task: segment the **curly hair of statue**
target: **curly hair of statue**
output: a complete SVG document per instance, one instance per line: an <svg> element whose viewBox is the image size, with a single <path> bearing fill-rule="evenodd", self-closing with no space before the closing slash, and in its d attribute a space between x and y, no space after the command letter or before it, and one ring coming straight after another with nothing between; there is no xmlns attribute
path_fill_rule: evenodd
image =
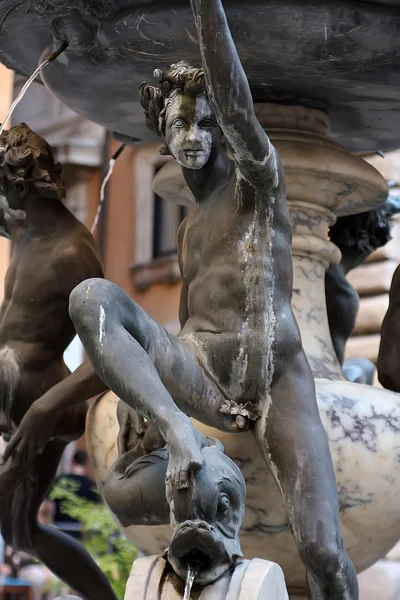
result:
<svg viewBox="0 0 400 600"><path fill-rule="evenodd" d="M329 233L330 240L337 245L343 253L350 250L355 250L363 254L368 254L387 243L391 238L391 225L388 215L385 214L383 206L376 209L363 213L341 217L337 220L336 224L331 227Z"/></svg>
<svg viewBox="0 0 400 600"><path fill-rule="evenodd" d="M23 197L33 193L45 198L61 200L65 195L65 186L61 179L61 165L55 162L51 147L45 140L35 133L26 125L26 124L22 124L5 131L0 137L0 192L4 195L13 192Z"/></svg>
<svg viewBox="0 0 400 600"><path fill-rule="evenodd" d="M201 93L205 93L206 89L203 69L193 67L184 60L176 64L172 64L166 72L156 68L153 74L159 85L153 86L143 82L140 87L140 102L145 112L146 124L149 129L161 136L165 136L166 118L166 114L167 110L171 105L175 97L179 94L196 95ZM164 155L169 155L170 151L165 145L160 149L160 153Z"/></svg>

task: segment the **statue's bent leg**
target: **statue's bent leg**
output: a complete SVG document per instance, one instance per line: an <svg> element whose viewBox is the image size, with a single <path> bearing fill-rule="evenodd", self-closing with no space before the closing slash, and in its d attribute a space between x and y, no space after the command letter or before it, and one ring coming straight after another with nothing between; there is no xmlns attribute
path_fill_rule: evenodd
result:
<svg viewBox="0 0 400 600"><path fill-rule="evenodd" d="M399 317L400 297L400 266L398 266L393 276L389 297L389 307L382 324L380 346L377 364L378 375L380 383L387 389L400 393L400 371L399 367L400 345L400 321Z"/></svg>
<svg viewBox="0 0 400 600"><path fill-rule="evenodd" d="M194 428L187 415L195 416L217 427L212 416L218 415L219 408L225 400L217 388L206 376L194 355L182 341L168 332L145 313L131 298L115 285L105 280L93 279L82 283L72 292L70 302L70 313L78 334L98 375L122 400L151 422L156 424L168 446L170 458L169 475L178 487L186 487L189 483L189 472L198 470L203 464L201 448L207 444L206 439ZM233 422L230 417L220 414L220 422Z"/></svg>
<svg viewBox="0 0 400 600"><path fill-rule="evenodd" d="M29 473L13 489L9 490L9 497L7 503L2 499L1 523L2 533L7 544L17 549L25 551L37 558L62 580L87 599L115 600L115 596L106 578L81 544L69 536L52 527L41 525L37 520L39 508L47 493L53 479L66 444L57 440L49 443L43 454L37 455L30 467ZM0 474L0 486L2 486L2 478ZM7 504L7 510L3 510Z"/></svg>
<svg viewBox="0 0 400 600"><path fill-rule="evenodd" d="M270 400L266 401L263 415L256 426L256 437L265 458L281 490L291 531L303 562L306 567L310 599L358 600L358 585L355 570L344 549L340 528L336 481L327 436L321 421L316 399L314 382L308 362L304 353L296 324L293 317L293 328L282 330L290 325L287 319L277 319L275 368Z"/></svg>
<svg viewBox="0 0 400 600"><path fill-rule="evenodd" d="M340 265L333 265L327 271L325 277L325 291L328 319L331 336L334 348L338 359L341 365L343 364L346 344L355 326L359 307L359 297L357 293L346 278Z"/></svg>

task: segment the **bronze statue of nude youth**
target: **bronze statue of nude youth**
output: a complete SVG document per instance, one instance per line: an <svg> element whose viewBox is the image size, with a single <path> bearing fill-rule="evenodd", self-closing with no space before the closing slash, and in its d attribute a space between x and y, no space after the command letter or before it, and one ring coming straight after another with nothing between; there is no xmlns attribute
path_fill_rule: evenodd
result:
<svg viewBox="0 0 400 600"><path fill-rule="evenodd" d="M180 163L185 178L197 201L179 232L178 248L183 282L180 308L181 334L177 337L169 334L117 287L100 279L81 283L71 295L70 314L98 376L122 399L158 428L169 449L168 479L179 489L187 487L192 473L201 469L203 462L202 449L208 442L193 427L187 415L220 429L235 432L253 428L259 447L281 490L293 536L308 573L309 598L358 599L357 581L354 569L345 552L339 527L336 485L327 439L318 411L313 378L302 347L299 330L291 309L292 282L291 225L285 198L284 178L279 157L255 116L250 89L234 45L220 0L191 0L199 39L204 70L192 69L183 62L164 74L157 72L159 87L142 86L142 99L150 126L164 135L167 148ZM47 401L63 408L74 403L70 387ZM87 385L97 378L87 375ZM261 414L255 425L250 419Z"/></svg>
<svg viewBox="0 0 400 600"><path fill-rule="evenodd" d="M0 412L1 434L8 438L38 398L58 383L67 380L69 372L63 361L63 353L76 334L68 312L69 294L78 283L92 276L102 277L102 269L95 242L91 234L69 211L61 201L65 194L60 165L56 164L50 146L22 123L0 135L0 189L1 199L0 222L3 234L10 238L12 243L11 257L5 280L5 294L0 310ZM29 453L20 461L18 452L12 463L3 464L0 469L0 523L2 535L8 545L35 556L72 587L85 596L115 600L111 587L97 566L79 543L54 528L41 525L37 519L39 508L56 473L61 456L68 442L79 438L84 433L86 405L82 403L54 416L48 412L40 426L47 442L39 447L40 454Z"/></svg>

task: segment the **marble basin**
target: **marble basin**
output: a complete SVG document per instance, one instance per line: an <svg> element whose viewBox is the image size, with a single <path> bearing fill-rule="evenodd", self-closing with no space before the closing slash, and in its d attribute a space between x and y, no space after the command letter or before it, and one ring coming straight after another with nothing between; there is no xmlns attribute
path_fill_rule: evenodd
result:
<svg viewBox="0 0 400 600"><path fill-rule="evenodd" d="M332 124L332 136L352 151L390 150L400 146L400 0L367 1L353 0L223 0L233 35L251 85L255 101L300 105L320 109L329 113ZM0 0L0 62L26 76L36 68L40 55L54 42L67 41L70 47L43 75L44 84L70 108L112 130L139 140L149 141L157 139L146 129L138 98L138 87L143 80L151 80L154 67L163 68L183 58L198 64L199 54L189 0L11 0Z"/></svg>
<svg viewBox="0 0 400 600"><path fill-rule="evenodd" d="M358 572L369 567L386 554L400 538L400 397L388 391L355 384L345 381L331 381L320 379L316 381L321 416L328 434L335 467L341 511L341 526L346 546ZM259 453L251 434L237 435L223 434L197 424L202 431L209 435L217 435L224 444L226 453L241 467L247 486L246 512L241 533L242 548L247 559L258 558L278 563L284 572L289 592L304 591L305 573L288 529L284 511L278 489ZM117 397L110 392L92 406L87 423L88 448L94 465L97 482L101 491L107 471L117 456L116 441L118 430L116 415ZM125 528L124 533L142 552L152 555L162 552L169 543L169 527L142 527Z"/></svg>

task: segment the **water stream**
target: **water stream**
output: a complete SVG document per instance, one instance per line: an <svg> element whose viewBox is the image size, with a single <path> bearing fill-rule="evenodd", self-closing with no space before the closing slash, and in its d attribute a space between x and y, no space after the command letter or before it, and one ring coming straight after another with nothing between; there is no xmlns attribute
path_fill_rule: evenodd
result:
<svg viewBox="0 0 400 600"><path fill-rule="evenodd" d="M54 60L66 49L67 45L66 43L63 43L57 50L46 58L37 68L32 74L26 82L22 88L20 92L12 104L0 128L0 135L2 134L5 128L7 123L11 117L15 109L25 95L27 91L36 78L43 70L46 66Z"/></svg>
<svg viewBox="0 0 400 600"><path fill-rule="evenodd" d="M184 595L183 600L190 600L192 587L194 583L197 573L197 568L189 564L188 567L188 572L186 582Z"/></svg>
<svg viewBox="0 0 400 600"><path fill-rule="evenodd" d="M90 230L93 235L96 230L98 224L102 208L104 203L105 197L105 192L106 186L108 182L112 175L116 161L126 146L126 143L123 143L118 149L110 160L109 165L108 171L102 183L100 194L100 200L91 230Z"/></svg>

